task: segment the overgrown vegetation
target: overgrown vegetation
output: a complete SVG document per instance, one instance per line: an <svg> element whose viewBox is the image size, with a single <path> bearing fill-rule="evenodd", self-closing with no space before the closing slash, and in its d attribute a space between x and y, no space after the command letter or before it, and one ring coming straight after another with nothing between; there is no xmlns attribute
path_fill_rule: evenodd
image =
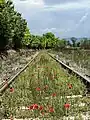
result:
<svg viewBox="0 0 90 120"><path fill-rule="evenodd" d="M71 96L71 98L68 96L79 95L83 95L85 91L85 87L83 83L78 79L74 76L69 75L64 69L60 67L60 65L46 54L44 53L40 53L35 60L34 63L27 68L12 84L13 85L8 86L8 88L1 98L1 104L0 109L1 107L0 114L1 114L0 117L5 118L10 118L11 115L16 118L31 118L33 119L38 117L39 118L43 118L50 119L48 118L55 119L60 119L60 117L66 116L68 115L73 116L74 114L74 117L79 114L80 114L89 110L90 105L90 101L87 102L86 98L78 98L80 97L72 98ZM80 105L84 102L84 106Z"/></svg>
<svg viewBox="0 0 90 120"><path fill-rule="evenodd" d="M69 49L71 48L67 48L62 50L61 49L56 51L54 49L53 51L51 50L48 51L52 53L56 55L54 56L58 55L59 59L65 63L66 64L70 66L71 67L72 67L79 72L80 72L84 75L88 76L89 78L90 74L90 50L80 49L71 49L73 48Z"/></svg>

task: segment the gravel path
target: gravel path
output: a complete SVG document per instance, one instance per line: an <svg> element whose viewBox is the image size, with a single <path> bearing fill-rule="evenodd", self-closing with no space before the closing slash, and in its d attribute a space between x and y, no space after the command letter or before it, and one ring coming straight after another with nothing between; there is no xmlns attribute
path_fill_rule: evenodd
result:
<svg viewBox="0 0 90 120"><path fill-rule="evenodd" d="M13 50L9 50L8 52L7 50L8 54L7 56L3 55L0 56L0 86L7 78L7 80L10 79L23 68L32 57L36 52L33 50L20 50L20 52L17 52Z"/></svg>

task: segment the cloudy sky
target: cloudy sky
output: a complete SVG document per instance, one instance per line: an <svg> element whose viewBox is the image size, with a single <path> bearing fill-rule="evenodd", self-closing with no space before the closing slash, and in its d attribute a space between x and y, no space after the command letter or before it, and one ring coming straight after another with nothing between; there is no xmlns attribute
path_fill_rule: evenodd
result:
<svg viewBox="0 0 90 120"><path fill-rule="evenodd" d="M30 28L31 33L38 34L42 34L48 32L53 32L58 37L62 37L66 38L74 36L75 37L90 37L90 0L12 0L14 1L15 9L21 13L22 13L22 16L27 20L29 28Z"/></svg>

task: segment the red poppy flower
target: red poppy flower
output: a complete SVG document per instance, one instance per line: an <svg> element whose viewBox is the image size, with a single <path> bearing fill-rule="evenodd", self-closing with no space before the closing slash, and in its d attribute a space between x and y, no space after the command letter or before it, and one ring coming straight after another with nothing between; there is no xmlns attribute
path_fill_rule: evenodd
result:
<svg viewBox="0 0 90 120"><path fill-rule="evenodd" d="M72 89L72 85L70 84L68 84L69 89Z"/></svg>
<svg viewBox="0 0 90 120"><path fill-rule="evenodd" d="M55 97L56 95L56 93L54 93L53 92L52 97Z"/></svg>
<svg viewBox="0 0 90 120"><path fill-rule="evenodd" d="M43 110L43 106L41 106L40 105L39 110Z"/></svg>
<svg viewBox="0 0 90 120"><path fill-rule="evenodd" d="M69 103L65 103L64 106L65 109L69 109L70 108L70 104Z"/></svg>
<svg viewBox="0 0 90 120"><path fill-rule="evenodd" d="M49 112L53 113L54 112L54 108L52 107L50 107L49 110Z"/></svg>
<svg viewBox="0 0 90 120"><path fill-rule="evenodd" d="M28 110L32 110L33 109L33 105L29 106L28 105Z"/></svg>
<svg viewBox="0 0 90 120"><path fill-rule="evenodd" d="M10 91L11 93L14 92L14 88L10 87Z"/></svg>
<svg viewBox="0 0 90 120"><path fill-rule="evenodd" d="M32 104L34 105L28 106L28 110L33 110L38 109L38 105L36 104Z"/></svg>
<svg viewBox="0 0 90 120"><path fill-rule="evenodd" d="M38 105L37 104L33 104L33 109L38 109Z"/></svg>
<svg viewBox="0 0 90 120"><path fill-rule="evenodd" d="M40 91L41 90L38 86L36 89L36 91Z"/></svg>

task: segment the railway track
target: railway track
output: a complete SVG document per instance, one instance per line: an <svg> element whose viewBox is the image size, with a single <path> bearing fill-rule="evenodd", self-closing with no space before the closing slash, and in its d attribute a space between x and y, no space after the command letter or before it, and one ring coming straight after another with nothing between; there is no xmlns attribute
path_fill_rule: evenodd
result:
<svg viewBox="0 0 90 120"><path fill-rule="evenodd" d="M19 74L20 76L20 73L24 71L28 66L31 62L32 64L32 62L36 57L39 53L38 51L33 57L21 70L14 76L9 80L7 81L7 84L1 84L3 85L1 85L2 87L0 89L0 95L7 87L7 86L8 83L9 86L15 79Z"/></svg>
<svg viewBox="0 0 90 120"><path fill-rule="evenodd" d="M79 88L81 88L83 84L76 84L78 83L78 79L76 77L77 81L73 84L73 80L76 80L71 78L69 79L68 80L68 76L65 77L66 73L68 75L66 71L68 70L69 72L70 74L74 73L74 71L69 70L68 69L68 65L67 67L65 63L65 66L59 61L51 54L50 53L38 52L33 57L23 69L18 73L10 80L9 79L8 84L11 84L12 82L12 85L15 90L15 91L12 95L9 91L9 94L7 89L5 92L7 94L2 94L6 88L5 84L0 90L2 97L1 103L2 101L2 106L3 104L7 104L9 109L9 107L13 110L13 115L15 118L22 118L23 116L26 118L31 117L33 117L26 113L28 109L27 106L28 105L33 103L38 103L39 105L38 107L44 103L45 110L47 110L47 101L48 101L50 105L51 101L56 103L58 104L54 106L55 108L55 112L56 116L55 117L57 117L57 115L60 115L62 117L61 119L65 117L61 114L58 114L57 110L56 107L56 106L60 104L60 108L62 107L63 109L64 101L62 100L69 100L70 107L71 106L72 106L71 110L73 114L76 114L77 111L80 111L80 113L83 109L85 110L85 113L89 114L89 107L88 107L89 103L85 101L90 99L87 97L89 96L83 96L83 93L77 91L78 89L78 85L80 85ZM43 88L48 89L49 86L51 91L53 87L53 92L52 90L51 94L49 90L47 94L47 92L43 94L42 92L43 90ZM69 80L70 83L70 80L72 80L71 85L73 85L73 89L71 88L67 89L67 84ZM46 78L43 77L47 75L49 78L47 83L44 83L48 86L43 85L43 83L46 82ZM2 115L2 118L4 118L2 114L2 111L7 108L2 107L1 110L2 110L0 114ZM56 96L52 97L52 93L56 90ZM38 80L39 80L44 81L42 82L40 82L40 88L38 88L39 82L38 84ZM15 78L19 76L19 75L23 76L21 78L16 78L17 82L16 83ZM55 80L54 79L56 76L55 83L49 81L53 80ZM25 74L24 77L22 73L24 70L28 71L23 73ZM66 86L62 86L62 83L65 83L66 80ZM18 112L23 113L18 117L18 116ZM71 92L76 91L76 92L77 93L70 94L68 93L73 93ZM71 113L70 116L71 118L72 116L74 120L75 116L73 117ZM44 76L39 79L38 78L43 75ZM17 111L17 106L19 106L19 107L18 111ZM11 104L9 105L9 103L11 102L12 103L12 107ZM64 68L67 70L63 71L63 69ZM42 98L39 95L39 92L41 96L42 94ZM81 115L85 114L82 111L82 113ZM49 73L49 74L42 74L44 73ZM23 103L23 99L25 103L24 105ZM63 102L59 102L60 99ZM75 107L75 112L73 108L73 107ZM60 91L59 87L62 88ZM85 109L83 108L86 107L87 107L87 109ZM55 61L55 60L58 62L57 64ZM56 73L56 68L58 70ZM36 75L36 76L34 76L34 72ZM24 86L22 88L22 85L26 85ZM25 95L24 97L25 93L27 93L26 96ZM8 100L12 100L10 102L8 101ZM52 65L50 66L49 65L50 63ZM76 76L78 76L82 79L79 75ZM60 82L57 83L57 80ZM53 97L56 98L54 100L53 98ZM60 67L59 65L58 63L60 63ZM52 79L52 77L54 74L54 76ZM35 84L35 80L37 81ZM17 114L14 115L14 112L15 113ZM36 63L37 64L32 64L34 63ZM55 68L55 66L56 66L58 67ZM59 80L59 75L60 77L60 79ZM39 96L40 98L40 100L39 101ZM63 78L64 75L65 78ZM31 93L35 92L34 93L34 94ZM11 97L11 99L8 98ZM4 100L3 103L2 100ZM16 101L16 103L13 102ZM40 102L40 103L37 102L41 101ZM49 66L50 68L48 69ZM87 82L89 83L88 80ZM19 94L20 96L17 95ZM78 99L78 104L77 102ZM30 113L32 112L31 110ZM67 114L66 112L65 115ZM1 119L4 120L6 119ZM43 63L43 67L42 65ZM55 71L53 71L54 69ZM64 73L65 71L65 75ZM76 72L75 74L77 74ZM57 75L58 73L58 77ZM74 85L75 83L75 87ZM58 99L56 99L57 97ZM30 101L31 99L31 103ZM57 102L55 101L57 100ZM34 104L36 105L38 104ZM16 108L14 108L15 106ZM14 111L15 109L16 111ZM31 66L32 65L32 68ZM50 73L53 73L51 74ZM15 87L16 86L18 87ZM39 89L36 89L37 88ZM34 97L36 98L33 98ZM17 104L18 103L20 104ZM47 115L47 112L46 113Z"/></svg>
<svg viewBox="0 0 90 120"><path fill-rule="evenodd" d="M60 64L64 69L67 69L70 74L74 74L80 78L81 79L82 79L85 84L87 88L87 91L90 92L90 79L88 77L84 76L80 73L76 71L72 68L67 65L53 56L52 54L48 53L47 54ZM38 56L40 52L38 52L32 57L34 58L30 60L18 73L11 79L7 82L9 86L13 81L14 81L16 77L20 75L20 73L24 71L28 66L31 62L33 62L34 59ZM0 89L0 93L1 93L7 88L7 84L6 84L2 85L2 87Z"/></svg>
<svg viewBox="0 0 90 120"><path fill-rule="evenodd" d="M75 68L72 68L67 65L61 61L59 60L51 54L49 52L48 55L58 62L58 63L62 65L62 67L68 70L68 73L73 74L74 74L81 79L82 79L87 88L87 91L90 92L90 78L88 78L88 77L83 75L83 74L80 73L75 70L73 69Z"/></svg>

